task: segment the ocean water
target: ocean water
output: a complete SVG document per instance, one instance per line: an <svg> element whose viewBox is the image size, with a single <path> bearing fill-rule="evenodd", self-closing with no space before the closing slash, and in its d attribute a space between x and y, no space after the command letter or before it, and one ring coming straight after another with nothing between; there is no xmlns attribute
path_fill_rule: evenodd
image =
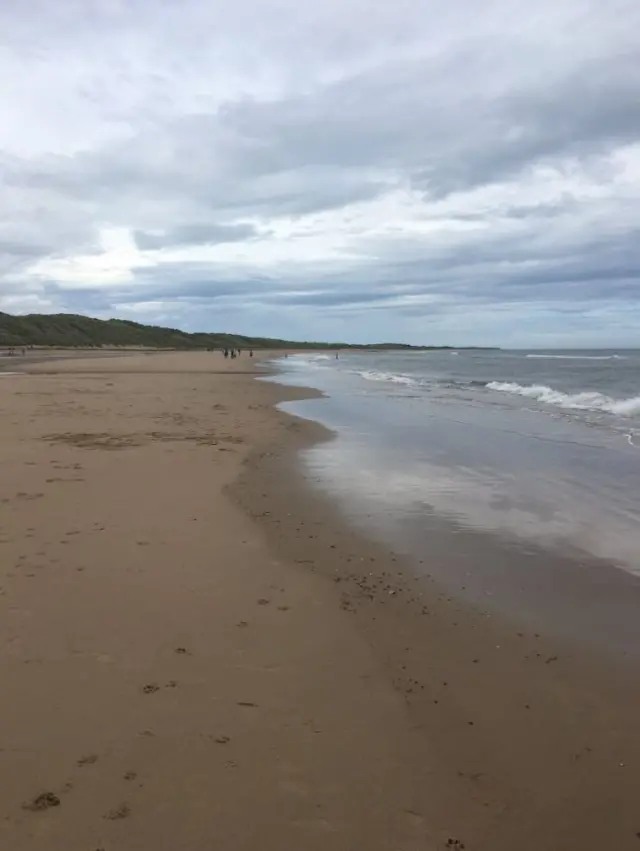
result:
<svg viewBox="0 0 640 851"><path fill-rule="evenodd" d="M548 415L611 429L624 435L631 443L640 433L640 351L541 351L531 352L505 351L487 352L462 350L441 352L344 354L337 360L331 355L313 355L305 359L308 364L337 370L380 385L377 392L398 397L425 397L434 402L526 408Z"/></svg>
<svg viewBox="0 0 640 851"><path fill-rule="evenodd" d="M312 479L339 500L344 511L382 536L420 556L430 544L425 531L435 518L447 522L461 534L466 530L489 532L519 546L521 554L541 547L577 562L596 558L640 577L640 351L464 351L380 352L301 355L278 361L279 381L316 387L325 397L287 406L293 413L321 422L336 432L336 439L306 452L303 461Z"/></svg>

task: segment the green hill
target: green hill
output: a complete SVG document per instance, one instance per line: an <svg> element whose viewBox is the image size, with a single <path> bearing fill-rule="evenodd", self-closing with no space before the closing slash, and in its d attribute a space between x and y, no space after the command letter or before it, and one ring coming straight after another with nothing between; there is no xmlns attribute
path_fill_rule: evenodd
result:
<svg viewBox="0 0 640 851"><path fill-rule="evenodd" d="M302 343L275 339L250 337L241 335L212 333L189 333L175 329L151 326L120 319L99 320L79 315L68 314L15 316L0 312L0 347L135 347L176 349L213 348L256 348L316 347L323 344Z"/></svg>
<svg viewBox="0 0 640 851"><path fill-rule="evenodd" d="M121 319L101 320L75 314L35 314L16 316L0 312L0 348L41 347L74 348L94 348L107 347L169 349L214 349L229 348L252 349L345 349L349 348L365 350L380 349L406 350L449 349L455 347L447 346L413 346L406 344L382 343L366 345L356 345L339 342L307 342L219 333L189 333L176 329L152 326Z"/></svg>

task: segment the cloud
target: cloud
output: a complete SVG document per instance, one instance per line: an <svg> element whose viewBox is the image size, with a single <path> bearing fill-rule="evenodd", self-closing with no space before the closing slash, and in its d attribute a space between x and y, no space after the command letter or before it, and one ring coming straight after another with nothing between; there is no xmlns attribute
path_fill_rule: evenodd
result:
<svg viewBox="0 0 640 851"><path fill-rule="evenodd" d="M640 294L637 214L640 197L640 71L636 45L640 8L633 0L615 0L605 8L594 0L543 1L534 7L522 0L454 1L446 5L412 0L373 9L365 0L298 3L280 0L275 7L248 0L217 9L191 0L182 3L105 0L52 4L42 1L25 10L11 3L0 11L5 50L0 59L0 73L14 84L1 92L0 173L4 193L0 220L0 309L87 312L194 327L287 336L449 342L492 343L617 344L637 341Z"/></svg>
<svg viewBox="0 0 640 851"><path fill-rule="evenodd" d="M249 224L235 224L223 225L213 223L209 224L195 224L178 226L165 233L152 233L141 231L134 231L134 239L140 250L157 249L178 245L218 244L232 242L243 241L257 234L256 228Z"/></svg>

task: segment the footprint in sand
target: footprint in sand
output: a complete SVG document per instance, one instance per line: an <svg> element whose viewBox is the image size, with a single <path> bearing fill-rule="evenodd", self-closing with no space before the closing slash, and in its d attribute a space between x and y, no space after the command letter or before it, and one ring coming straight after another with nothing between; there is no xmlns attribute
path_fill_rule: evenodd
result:
<svg viewBox="0 0 640 851"><path fill-rule="evenodd" d="M43 811L51 808L60 806L60 798L55 794L51 792L43 792L35 797L32 801L23 805L24 809L36 812Z"/></svg>
<svg viewBox="0 0 640 851"><path fill-rule="evenodd" d="M126 818L131 814L131 810L128 804L124 803L114 808L105 814L104 818L110 820L118 820Z"/></svg>

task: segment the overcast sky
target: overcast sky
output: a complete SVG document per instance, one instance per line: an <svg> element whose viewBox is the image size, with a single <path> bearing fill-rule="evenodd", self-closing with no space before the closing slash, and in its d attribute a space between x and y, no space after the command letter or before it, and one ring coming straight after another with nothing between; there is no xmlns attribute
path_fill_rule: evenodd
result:
<svg viewBox="0 0 640 851"><path fill-rule="evenodd" d="M221 330L309 339L539 346L640 345L640 1L632 0L181 0L26 0L0 5L0 309L9 312L71 312L127 318L195 330Z"/></svg>

